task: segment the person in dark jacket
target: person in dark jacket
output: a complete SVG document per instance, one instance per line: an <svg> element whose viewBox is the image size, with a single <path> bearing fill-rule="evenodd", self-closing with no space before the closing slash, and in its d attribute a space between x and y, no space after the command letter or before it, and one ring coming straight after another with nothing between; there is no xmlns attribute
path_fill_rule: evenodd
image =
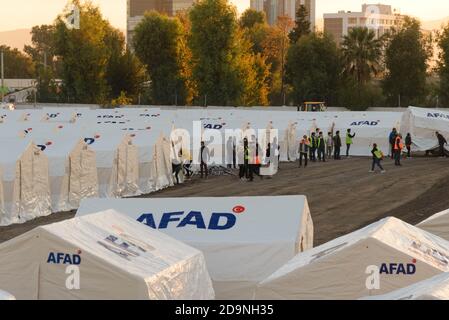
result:
<svg viewBox="0 0 449 320"><path fill-rule="evenodd" d="M373 149L371 150L372 156L372 167L370 172L373 173L375 172L375 167L376 165L380 168L382 173L384 173L386 172L382 166L381 163L382 159L383 161L383 156L382 152L378 149L377 144L373 144Z"/></svg>
<svg viewBox="0 0 449 320"><path fill-rule="evenodd" d="M305 162L305 166L303 167L307 167L308 162L309 144L310 146L309 141L306 135L304 135L300 142L299 147L299 166L301 169L302 165L302 160L303 158Z"/></svg>
<svg viewBox="0 0 449 320"><path fill-rule="evenodd" d="M447 141L444 137L443 135L442 135L438 132L436 132L436 135L438 140L439 148L439 152L441 157L445 157L446 156L444 150L444 146L447 145Z"/></svg>
<svg viewBox="0 0 449 320"><path fill-rule="evenodd" d="M389 149L391 159L394 159L394 155L395 151L394 150L394 146L397 134L397 132L396 128L393 128L389 135L389 137L390 151Z"/></svg>
<svg viewBox="0 0 449 320"><path fill-rule="evenodd" d="M334 158L335 160L339 160L341 159L340 155L340 151L342 144L340 135L340 131L337 131L336 134L333 139L334 139Z"/></svg>
<svg viewBox="0 0 449 320"><path fill-rule="evenodd" d="M323 132L320 132L318 137L317 140L318 159L319 161L326 162L325 157L326 159L326 147L325 140L323 134Z"/></svg>
<svg viewBox="0 0 449 320"><path fill-rule="evenodd" d="M409 134L408 132L405 139L405 143L407 151L407 157L410 158L411 158L411 150L412 140L410 132Z"/></svg>

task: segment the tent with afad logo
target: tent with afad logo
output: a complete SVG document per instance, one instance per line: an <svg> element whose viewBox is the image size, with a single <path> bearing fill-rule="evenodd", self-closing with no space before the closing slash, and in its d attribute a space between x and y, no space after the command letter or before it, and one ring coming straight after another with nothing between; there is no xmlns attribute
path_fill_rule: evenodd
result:
<svg viewBox="0 0 449 320"><path fill-rule="evenodd" d="M449 300L449 273L443 273L428 279L424 280L404 288L399 289L395 291L382 295L367 297L362 298L361 300Z"/></svg>
<svg viewBox="0 0 449 320"><path fill-rule="evenodd" d="M87 199L82 202L76 216L81 216L109 209L113 209L137 220L148 227L157 229L202 251L205 256L209 272L213 281L217 299L248 299L252 298L256 284L299 253L313 247L313 225L307 201L304 196L275 196L273 197L250 197L131 199Z"/></svg>
<svg viewBox="0 0 449 320"><path fill-rule="evenodd" d="M254 298L263 300L282 299L292 300L335 299L341 300L350 299L356 299L372 295L380 295L399 289L441 273L449 271L449 242L415 227L395 218L386 218L359 230L299 254L259 284Z"/></svg>
<svg viewBox="0 0 449 320"><path fill-rule="evenodd" d="M18 300L78 300L101 299L152 300L190 300L213 299L214 293L202 253L155 230L150 229L131 219L111 210L83 217L79 217L50 225L39 227L7 242L0 244L0 287L14 295Z"/></svg>

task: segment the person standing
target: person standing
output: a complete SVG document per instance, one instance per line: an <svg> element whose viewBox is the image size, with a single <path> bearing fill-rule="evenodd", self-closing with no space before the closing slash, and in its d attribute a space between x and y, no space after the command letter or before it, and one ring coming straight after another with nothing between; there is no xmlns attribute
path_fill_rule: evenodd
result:
<svg viewBox="0 0 449 320"><path fill-rule="evenodd" d="M243 141L243 144L241 140L240 139L238 146L238 156L239 174L239 178L242 180L244 180L246 176L246 171L245 162L246 164L245 157L245 153L247 146L247 140L245 137Z"/></svg>
<svg viewBox="0 0 449 320"><path fill-rule="evenodd" d="M439 154L441 157L445 157L446 156L445 153L444 146L447 145L447 141L444 136L437 131L436 134L438 140L439 148Z"/></svg>
<svg viewBox="0 0 449 320"><path fill-rule="evenodd" d="M349 154L350 148L353 143L353 138L355 137L355 133L353 134L351 134L351 129L349 129L347 130L346 139L346 157L350 158L349 157Z"/></svg>
<svg viewBox="0 0 449 320"><path fill-rule="evenodd" d="M228 169L230 169L232 168L233 160L233 142L232 137L229 137L226 143L226 165Z"/></svg>
<svg viewBox="0 0 449 320"><path fill-rule="evenodd" d="M316 161L316 154L317 138L315 132L312 132L309 142L310 142L310 146L309 150L310 156L310 160L314 162Z"/></svg>
<svg viewBox="0 0 449 320"><path fill-rule="evenodd" d="M301 169L302 165L302 159L304 159L304 167L307 167L308 162L309 146L310 146L309 141L306 135L304 135L300 142L299 147L299 166Z"/></svg>
<svg viewBox="0 0 449 320"><path fill-rule="evenodd" d="M405 144L407 151L407 157L410 158L411 158L411 149L412 141L411 134L409 133L407 133L405 140Z"/></svg>
<svg viewBox="0 0 449 320"><path fill-rule="evenodd" d="M389 135L389 139L390 149L389 151L391 159L394 159L394 150L395 140L397 135L397 131L396 128L393 128Z"/></svg>
<svg viewBox="0 0 449 320"><path fill-rule="evenodd" d="M342 144L340 135L340 131L337 131L336 134L333 139L334 139L334 159L337 160L341 160L340 151Z"/></svg>
<svg viewBox="0 0 449 320"><path fill-rule="evenodd" d="M204 141L201 142L200 157L200 174L202 179L205 172L205 176L207 179L208 175L208 168L207 164L209 160L210 156L208 147L206 146L205 145Z"/></svg>
<svg viewBox="0 0 449 320"><path fill-rule="evenodd" d="M331 132L328 132L328 135L326 141L326 154L328 159L331 159L333 154L334 140Z"/></svg>
<svg viewBox="0 0 449 320"><path fill-rule="evenodd" d="M402 136L401 134L397 134L394 145L394 155L395 165L398 166L402 166L401 163L401 157L403 146L402 140Z"/></svg>
<svg viewBox="0 0 449 320"><path fill-rule="evenodd" d="M326 159L325 148L326 148L325 141L324 137L323 132L320 132L318 137L317 139L317 143L318 157L319 161L326 162L325 157Z"/></svg>
<svg viewBox="0 0 449 320"><path fill-rule="evenodd" d="M386 172L383 167L382 168L381 161L382 161L384 156L382 152L377 148L377 144L375 142L373 145L373 148L371 152L373 157L372 160L372 167L370 173L374 173L375 167L376 166L377 166L381 169L381 173L385 173Z"/></svg>

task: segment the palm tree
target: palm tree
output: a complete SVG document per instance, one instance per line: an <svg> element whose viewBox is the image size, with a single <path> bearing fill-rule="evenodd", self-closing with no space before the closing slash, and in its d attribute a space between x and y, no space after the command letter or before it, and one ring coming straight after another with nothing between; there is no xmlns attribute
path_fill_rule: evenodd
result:
<svg viewBox="0 0 449 320"><path fill-rule="evenodd" d="M342 44L342 50L345 66L345 72L353 77L357 82L360 85L364 84L371 79L371 76L377 74L380 68L380 61L382 54L382 39L377 39L374 31L364 27L358 27L350 30L348 35L344 37Z"/></svg>

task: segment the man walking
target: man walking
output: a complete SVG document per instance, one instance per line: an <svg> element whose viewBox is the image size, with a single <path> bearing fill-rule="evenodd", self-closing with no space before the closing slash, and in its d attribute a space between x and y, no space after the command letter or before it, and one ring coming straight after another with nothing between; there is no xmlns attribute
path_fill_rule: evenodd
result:
<svg viewBox="0 0 449 320"><path fill-rule="evenodd" d="M445 153L444 146L447 145L447 140L443 137L445 136L441 135L437 130L436 135L438 140L439 148L439 152L441 157L445 157L446 156Z"/></svg>
<svg viewBox="0 0 449 320"><path fill-rule="evenodd" d="M346 157L350 158L349 157L349 154L350 148L353 143L353 140L351 140L355 137L355 133L353 134L351 134L351 129L349 129L347 130L346 139Z"/></svg>
<svg viewBox="0 0 449 320"><path fill-rule="evenodd" d="M383 153L377 148L377 144L375 143L374 142L372 151L371 151L373 158L371 171L369 172L374 173L375 168L376 164L381 170L381 173L385 173L386 172L383 167L382 168L381 162L383 159Z"/></svg>
<svg viewBox="0 0 449 320"><path fill-rule="evenodd" d="M309 146L309 142L307 137L308 136L304 135L300 142L299 147L299 166L301 169L302 165L302 160L303 158L305 162L305 166L303 167L307 167L308 161Z"/></svg>

